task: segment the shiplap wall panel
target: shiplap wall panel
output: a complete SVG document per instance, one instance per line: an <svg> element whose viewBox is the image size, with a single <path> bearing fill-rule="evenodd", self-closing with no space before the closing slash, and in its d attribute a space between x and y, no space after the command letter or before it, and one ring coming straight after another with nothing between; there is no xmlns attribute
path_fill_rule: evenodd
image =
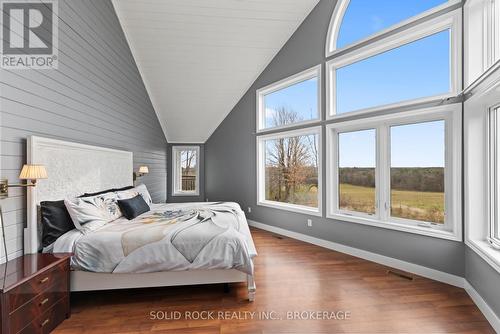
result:
<svg viewBox="0 0 500 334"><path fill-rule="evenodd" d="M134 169L144 164L149 166L150 174L139 180L148 186L154 200L158 202L166 201L167 159L167 142L121 28L110 0L59 0L59 68L55 70L0 71L0 176L16 184L20 168L26 161L26 138L31 135L41 136L130 151L134 152ZM26 223L26 193L24 189L11 188L9 198L2 201L9 258L23 254L23 228ZM3 245L0 251L0 258L4 258Z"/></svg>

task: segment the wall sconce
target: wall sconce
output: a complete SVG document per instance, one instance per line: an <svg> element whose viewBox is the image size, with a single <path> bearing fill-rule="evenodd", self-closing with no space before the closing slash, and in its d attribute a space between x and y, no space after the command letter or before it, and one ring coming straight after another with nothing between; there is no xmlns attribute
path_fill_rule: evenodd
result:
<svg viewBox="0 0 500 334"><path fill-rule="evenodd" d="M149 169L148 166L140 166L138 171L133 173L133 180L134 182L139 178L149 173Z"/></svg>
<svg viewBox="0 0 500 334"><path fill-rule="evenodd" d="M19 175L19 179L24 180L28 180L26 184L23 183L19 184L9 184L7 179L0 179L0 199L4 199L8 197L8 188L13 187L35 187L38 179L47 179L48 177L47 172L44 165L24 165ZM5 257L5 261L8 262L8 252L6 243L5 230L5 222L2 208L0 203L0 217L2 229L2 237ZM6 263L5 265L4 277L6 277L7 265Z"/></svg>
<svg viewBox="0 0 500 334"><path fill-rule="evenodd" d="M47 172L44 165L24 165L19 175L19 179L23 180L27 180L27 184L21 183L23 184L9 184L7 179L0 180L0 198L4 198L8 197L8 188L13 187L32 187L36 186L37 180L42 179L47 179L48 177Z"/></svg>

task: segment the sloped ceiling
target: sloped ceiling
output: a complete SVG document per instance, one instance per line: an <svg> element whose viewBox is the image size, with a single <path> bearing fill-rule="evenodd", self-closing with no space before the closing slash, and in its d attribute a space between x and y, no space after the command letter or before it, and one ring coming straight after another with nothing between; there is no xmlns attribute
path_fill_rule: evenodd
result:
<svg viewBox="0 0 500 334"><path fill-rule="evenodd" d="M113 4L168 141L172 143L202 143L206 141L254 81L294 32L319 0L113 0Z"/></svg>

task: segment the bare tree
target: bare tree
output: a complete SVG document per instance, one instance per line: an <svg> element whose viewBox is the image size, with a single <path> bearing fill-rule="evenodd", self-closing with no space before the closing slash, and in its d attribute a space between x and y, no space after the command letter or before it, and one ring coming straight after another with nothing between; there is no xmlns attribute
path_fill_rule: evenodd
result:
<svg viewBox="0 0 500 334"><path fill-rule="evenodd" d="M183 174L186 175L190 175L191 171L195 169L194 168L196 163L196 151L192 150L187 150L183 152L183 158L181 162L181 165L185 167L184 168Z"/></svg>
<svg viewBox="0 0 500 334"><path fill-rule="evenodd" d="M267 147L267 164L271 166L270 173L269 182L272 188L275 192L274 196L277 201L290 200L290 195L296 191L296 187L306 181L309 166L313 165L317 166L317 147L316 140L312 139L307 136L296 136L274 140L271 145ZM275 111L273 118L273 126L279 126L294 123L301 120L298 113L285 107L281 107Z"/></svg>

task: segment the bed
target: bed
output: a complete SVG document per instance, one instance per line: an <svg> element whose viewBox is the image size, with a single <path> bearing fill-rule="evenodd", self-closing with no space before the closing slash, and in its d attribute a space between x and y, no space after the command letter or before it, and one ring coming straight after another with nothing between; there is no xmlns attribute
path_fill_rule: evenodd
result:
<svg viewBox="0 0 500 334"><path fill-rule="evenodd" d="M253 259L257 254L244 214L238 204L229 202L168 204L164 203L150 204L150 210L131 220L121 217L97 228L88 231L72 230L59 237L51 246L44 248L46 252L72 252L71 291L80 291L204 284L247 282L249 301L254 301L256 290L253 273ZM28 164L45 164L50 177L28 190L28 220L24 235L24 249L26 254L35 253L41 250L41 226L39 204L43 201L55 201L68 198L75 198L85 193L129 186L133 184L133 154L129 152L33 136L27 140Z"/></svg>

